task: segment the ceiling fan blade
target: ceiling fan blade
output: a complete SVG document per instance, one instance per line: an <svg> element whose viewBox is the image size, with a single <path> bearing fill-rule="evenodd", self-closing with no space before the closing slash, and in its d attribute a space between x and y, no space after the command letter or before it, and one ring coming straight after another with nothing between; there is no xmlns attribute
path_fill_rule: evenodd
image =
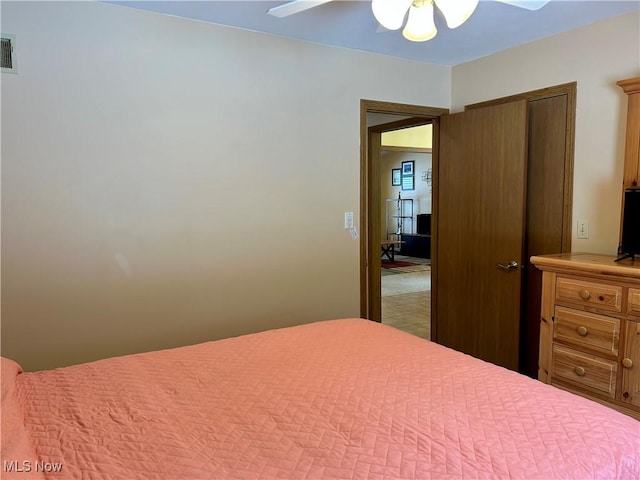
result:
<svg viewBox="0 0 640 480"><path fill-rule="evenodd" d="M537 10L545 6L551 0L494 0L503 3L523 8L530 10Z"/></svg>
<svg viewBox="0 0 640 480"><path fill-rule="evenodd" d="M306 10L329 2L334 0L293 0L293 1L271 8L267 12L269 14L280 18L289 16Z"/></svg>

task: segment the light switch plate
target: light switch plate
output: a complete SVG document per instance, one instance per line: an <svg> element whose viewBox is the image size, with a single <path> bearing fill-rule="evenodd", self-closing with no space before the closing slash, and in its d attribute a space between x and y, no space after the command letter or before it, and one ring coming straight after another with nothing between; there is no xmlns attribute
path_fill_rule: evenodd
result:
<svg viewBox="0 0 640 480"><path fill-rule="evenodd" d="M354 221L353 212L345 212L344 217L344 226L345 230L351 229L354 225Z"/></svg>

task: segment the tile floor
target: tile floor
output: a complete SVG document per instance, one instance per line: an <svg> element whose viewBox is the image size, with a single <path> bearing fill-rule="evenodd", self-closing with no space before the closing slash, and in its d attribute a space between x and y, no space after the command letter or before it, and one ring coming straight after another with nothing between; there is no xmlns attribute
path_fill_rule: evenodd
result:
<svg viewBox="0 0 640 480"><path fill-rule="evenodd" d="M426 259L396 255L396 261L405 261L418 264L413 267L402 267L390 269L382 269L382 323L399 329L426 339L430 339L430 324L431 280L430 261Z"/></svg>

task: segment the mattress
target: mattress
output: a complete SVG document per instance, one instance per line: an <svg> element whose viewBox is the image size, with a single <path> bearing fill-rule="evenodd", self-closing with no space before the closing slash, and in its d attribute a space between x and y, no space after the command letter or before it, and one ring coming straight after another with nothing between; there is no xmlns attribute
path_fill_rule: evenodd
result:
<svg viewBox="0 0 640 480"><path fill-rule="evenodd" d="M314 323L196 345L108 359L46 371L24 373L14 361L2 359L2 444L3 478L108 479L212 479L231 478L442 479L511 478L638 479L640 475L640 422L611 409L507 370L388 327L362 319L341 319Z"/></svg>

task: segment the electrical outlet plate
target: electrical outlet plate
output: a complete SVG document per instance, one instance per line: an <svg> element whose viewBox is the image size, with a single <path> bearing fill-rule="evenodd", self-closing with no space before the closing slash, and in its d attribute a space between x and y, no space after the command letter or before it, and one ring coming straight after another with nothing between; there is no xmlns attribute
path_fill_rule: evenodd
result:
<svg viewBox="0 0 640 480"><path fill-rule="evenodd" d="M577 225L577 238L580 239L588 239L589 237L589 222L586 220L578 220Z"/></svg>

